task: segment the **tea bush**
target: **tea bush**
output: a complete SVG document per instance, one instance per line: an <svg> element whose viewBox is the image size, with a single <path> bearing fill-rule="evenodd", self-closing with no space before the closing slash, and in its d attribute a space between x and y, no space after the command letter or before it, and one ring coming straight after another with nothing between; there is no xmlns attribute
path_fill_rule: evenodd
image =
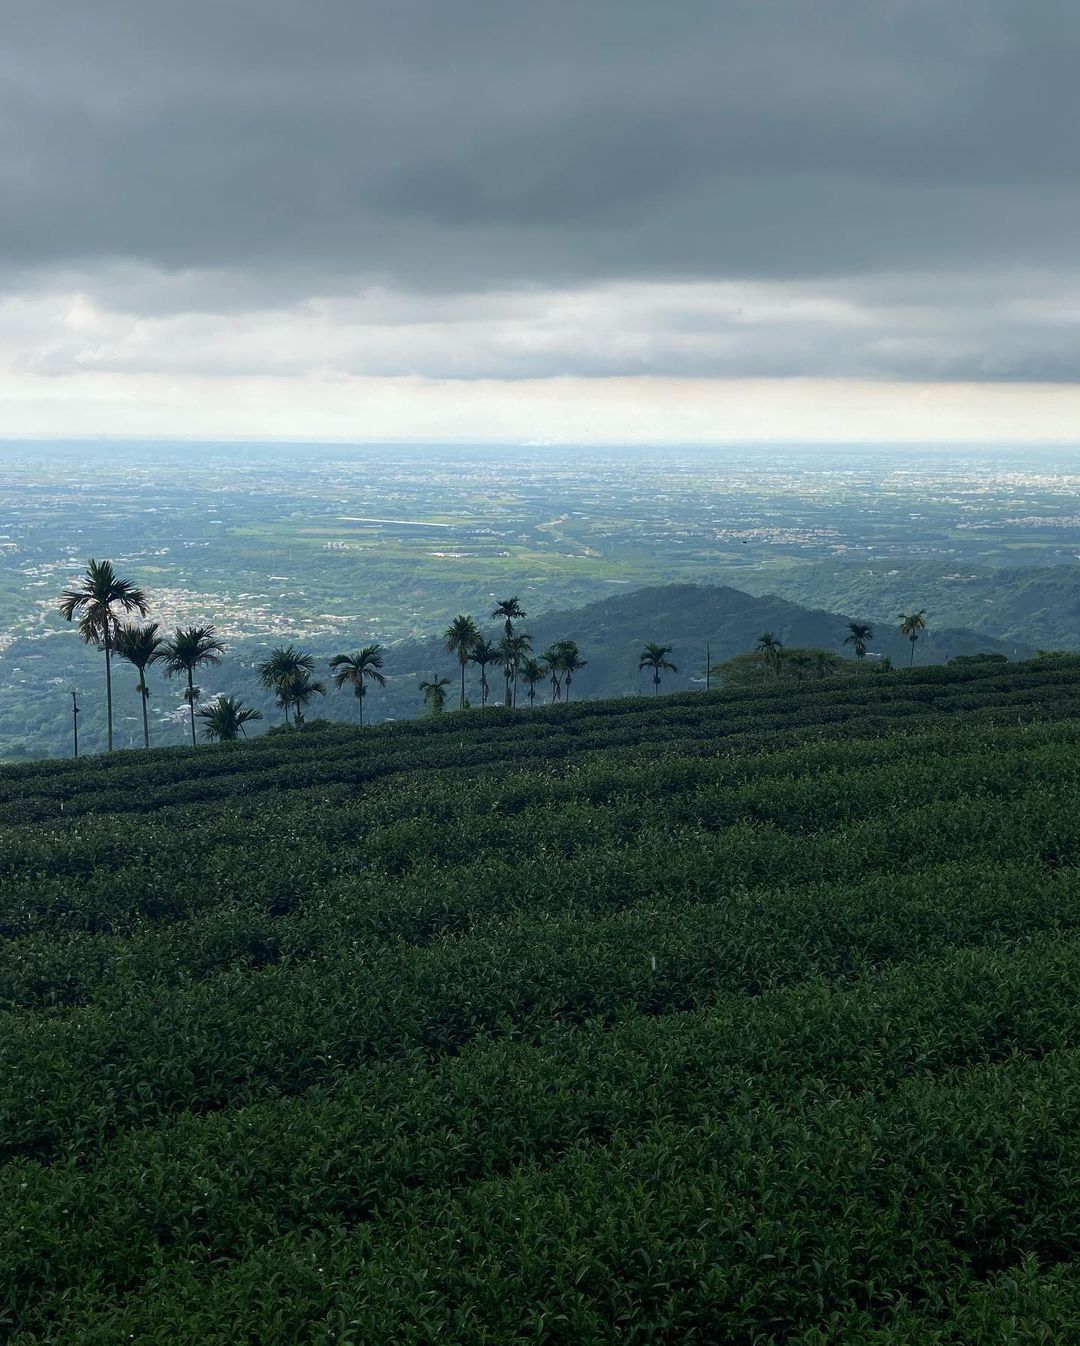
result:
<svg viewBox="0 0 1080 1346"><path fill-rule="evenodd" d="M411 723L0 769L0 1333L14 1343L583 1343L1067 1343L1080 1303L1080 667L1043 661L547 708L474 712Z"/></svg>

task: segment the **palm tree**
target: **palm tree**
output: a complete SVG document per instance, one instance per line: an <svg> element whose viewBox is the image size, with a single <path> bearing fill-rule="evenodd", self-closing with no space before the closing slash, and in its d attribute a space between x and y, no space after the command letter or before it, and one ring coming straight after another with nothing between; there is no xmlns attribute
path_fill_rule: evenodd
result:
<svg viewBox="0 0 1080 1346"><path fill-rule="evenodd" d="M363 699L366 694L368 680L382 687L386 686L386 679L382 673L383 659L380 645L376 643L362 648L356 655L334 655L328 664L333 673L333 682L338 689L351 684L359 705L360 722L363 726Z"/></svg>
<svg viewBox="0 0 1080 1346"><path fill-rule="evenodd" d="M118 627L115 633L115 653L135 667L139 674L139 681L136 688L141 698L143 728L144 732L144 748L149 748L147 701L150 693L146 683L146 668L160 657L166 640L158 635L159 623L153 622L143 626L133 623L128 623Z"/></svg>
<svg viewBox="0 0 1080 1346"><path fill-rule="evenodd" d="M853 646L859 667L867 652L867 643L873 636L873 628L871 624L852 621L848 623L848 633L843 642L844 644Z"/></svg>
<svg viewBox="0 0 1080 1346"><path fill-rule="evenodd" d="M480 669L481 675L482 706L486 706L489 693L489 687L486 674L486 667L490 664L497 665L500 661L500 653L497 647L490 641L481 637L475 643L469 655L469 661L477 664Z"/></svg>
<svg viewBox="0 0 1080 1346"><path fill-rule="evenodd" d="M504 636L507 641L513 636L513 622L526 616L526 612L521 608L518 598L515 596L508 599L498 601L491 614L492 618L504 621ZM511 684L513 676L513 670L510 664L503 663L506 683L505 700L506 707L511 705Z"/></svg>
<svg viewBox="0 0 1080 1346"><path fill-rule="evenodd" d="M926 629L925 610L921 609L911 614L901 614L901 633L909 639L911 648L909 667L913 666L915 647L920 632Z"/></svg>
<svg viewBox="0 0 1080 1346"><path fill-rule="evenodd" d="M509 684L513 685L513 703L516 704L516 693L517 671L522 661L531 651L531 637L526 633L519 633L502 637L498 643L499 659ZM505 704L511 705L511 698Z"/></svg>
<svg viewBox="0 0 1080 1346"><path fill-rule="evenodd" d="M278 704L284 708L286 725L288 724L289 700L282 695L282 689L296 673L301 671L312 672L315 667L315 659L313 655L297 648L291 643L287 646L280 646L274 649L266 660L257 666L261 685L277 695Z"/></svg>
<svg viewBox="0 0 1080 1346"><path fill-rule="evenodd" d="M107 751L113 750L113 717L111 675L111 657L117 623L113 608L117 607L128 613L137 612L141 617L147 613L148 605L143 590L118 577L109 561L98 562L91 557L82 581L76 586L63 591L59 610L66 621L72 621L76 613L80 613L79 632L85 643L98 645L105 653L107 711Z"/></svg>
<svg viewBox="0 0 1080 1346"><path fill-rule="evenodd" d="M536 692L536 683L542 680L546 675L544 666L535 658L530 657L524 659L518 670L518 677L528 688L528 700L531 709L534 703Z"/></svg>
<svg viewBox="0 0 1080 1346"><path fill-rule="evenodd" d="M564 640L557 643L556 648L559 654L559 668L563 675L563 684L566 694L566 701L570 700L570 690L573 674L587 666L587 661L581 660L577 644L572 640Z"/></svg>
<svg viewBox="0 0 1080 1346"><path fill-rule="evenodd" d="M665 657L672 652L672 647L650 642L645 644L639 659L639 671L647 667L653 669L654 694L658 694L661 680L661 673L665 670L676 673L678 668Z"/></svg>
<svg viewBox="0 0 1080 1346"><path fill-rule="evenodd" d="M460 709L465 709L465 669L470 660L471 652L480 637L480 633L471 615L459 614L451 623L444 633L445 649L456 657L460 667Z"/></svg>
<svg viewBox="0 0 1080 1346"><path fill-rule="evenodd" d="M562 691L560 678L563 668L563 661L565 650L563 641L552 645L543 653L542 658L546 671L551 680L551 703L560 700Z"/></svg>
<svg viewBox="0 0 1080 1346"><path fill-rule="evenodd" d="M835 670L836 666L836 659L832 654L825 650L817 650L814 655L814 663L819 680L825 678L827 674Z"/></svg>
<svg viewBox="0 0 1080 1346"><path fill-rule="evenodd" d="M450 685L450 680L433 675L433 680L421 682L419 686L432 715L437 715L443 712L447 696L447 689Z"/></svg>
<svg viewBox="0 0 1080 1346"><path fill-rule="evenodd" d="M783 644L771 631L765 631L760 635L755 649L762 654L766 673L771 666L776 676L779 677L780 669L780 660L782 656Z"/></svg>
<svg viewBox="0 0 1080 1346"><path fill-rule="evenodd" d="M286 718L289 705L293 710L294 726L299 729L304 724L303 708L307 706L316 695L325 696L326 686L320 680L312 680L309 669L305 666L298 668L286 679L278 690L279 704L284 704L286 708Z"/></svg>
<svg viewBox="0 0 1080 1346"><path fill-rule="evenodd" d="M194 685L193 676L195 669L202 665L220 665L224 646L215 634L215 628L211 623L205 626L177 627L173 637L164 642L160 654L167 678L185 674L188 684L183 696L189 707L192 745L196 747L195 724L195 703L199 695L199 689Z"/></svg>
<svg viewBox="0 0 1080 1346"><path fill-rule="evenodd" d="M235 741L239 735L246 737L245 724L263 718L261 712L254 708L246 707L237 699L230 696L222 696L211 706L201 709L197 714L204 723L204 737L209 740L225 741Z"/></svg>

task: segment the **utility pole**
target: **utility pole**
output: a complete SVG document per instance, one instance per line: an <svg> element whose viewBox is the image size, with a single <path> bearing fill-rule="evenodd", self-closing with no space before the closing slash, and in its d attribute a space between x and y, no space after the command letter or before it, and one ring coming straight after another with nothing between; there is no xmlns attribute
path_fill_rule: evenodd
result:
<svg viewBox="0 0 1080 1346"><path fill-rule="evenodd" d="M707 641L706 648L706 691L711 691L711 660L710 645Z"/></svg>
<svg viewBox="0 0 1080 1346"><path fill-rule="evenodd" d="M76 691L71 691L72 703L72 717L74 748L74 757L78 758L79 753L78 748L78 727L77 718L80 712L77 704Z"/></svg>

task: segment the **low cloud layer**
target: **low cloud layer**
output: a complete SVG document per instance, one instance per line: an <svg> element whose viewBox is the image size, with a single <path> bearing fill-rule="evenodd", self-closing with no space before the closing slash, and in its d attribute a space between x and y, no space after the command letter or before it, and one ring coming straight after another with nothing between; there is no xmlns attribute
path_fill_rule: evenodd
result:
<svg viewBox="0 0 1080 1346"><path fill-rule="evenodd" d="M1068 3L1017 4L996 0L821 0L549 3L314 0L191 0L180 6L133 0L14 0L5 6L0 86L0 365L19 380L107 377L523 379L557 377L799 378L1071 383L1078 376L1080 183L1075 172L1080 9Z"/></svg>
<svg viewBox="0 0 1080 1346"><path fill-rule="evenodd" d="M157 303L142 311L88 290L23 293L0 299L0 357L13 373L56 378L78 374L304 377L335 379L366 376L450 379L651 376L710 378L856 377L962 381L1073 381L1076 371L1068 335L1080 320L1080 285L1070 294L1036 277L999 286L990 296L972 287L957 287L946 306L939 284L866 279L840 282L611 282L583 289L540 289L423 294L375 289L352 296L311 298L276 307L187 310Z"/></svg>

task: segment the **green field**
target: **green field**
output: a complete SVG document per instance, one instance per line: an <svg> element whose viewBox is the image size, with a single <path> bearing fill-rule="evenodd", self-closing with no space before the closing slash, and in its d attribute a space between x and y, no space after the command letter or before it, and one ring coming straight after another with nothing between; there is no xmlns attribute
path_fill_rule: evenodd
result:
<svg viewBox="0 0 1080 1346"><path fill-rule="evenodd" d="M176 749L0 768L0 1085L2 1334L15 1344L474 1343L993 1344L1075 1342L1080 1288L1080 658L927 669L887 678L831 679L775 689L588 702L515 713L496 709L357 730L342 725L193 751Z"/></svg>

